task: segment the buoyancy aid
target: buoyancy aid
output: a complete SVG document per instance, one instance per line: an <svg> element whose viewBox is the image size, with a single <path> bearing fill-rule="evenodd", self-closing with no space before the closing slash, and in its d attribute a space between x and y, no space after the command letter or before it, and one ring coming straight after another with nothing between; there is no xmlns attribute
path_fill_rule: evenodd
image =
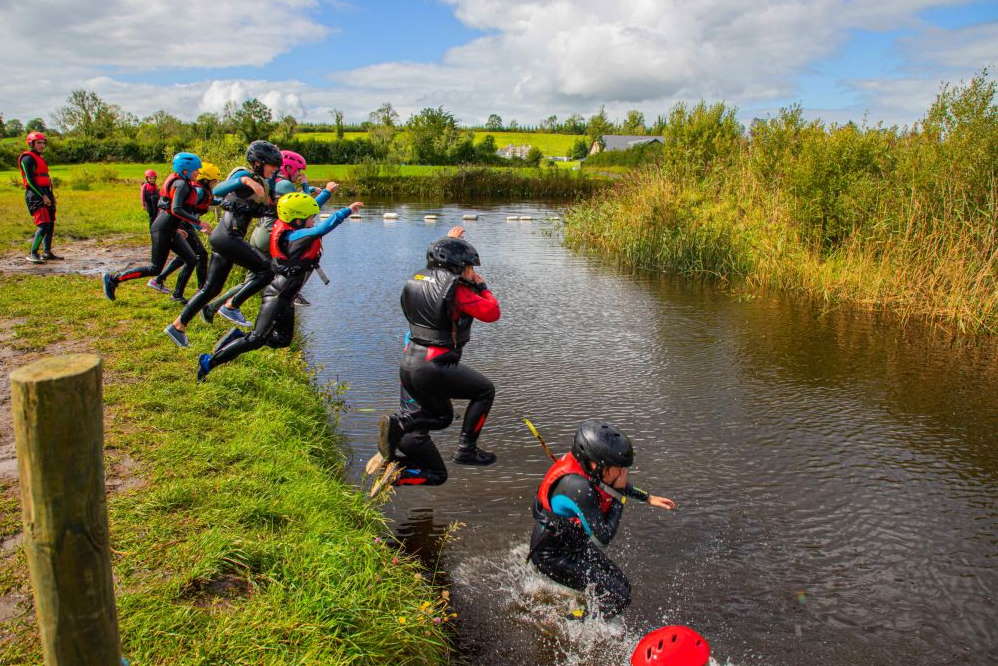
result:
<svg viewBox="0 0 998 666"><path fill-rule="evenodd" d="M287 236L297 228L277 218L273 225L270 237L270 253L275 271L284 274L293 274L312 269L318 264L322 249L322 236L308 237L294 241L289 241Z"/></svg>
<svg viewBox="0 0 998 666"><path fill-rule="evenodd" d="M537 491L536 499L542 509L548 513L552 513L551 500L550 495L553 488L562 477L572 474L580 475L589 480L589 476L579 461L569 452L552 465L545 475ZM611 495L595 484L593 485L599 496L599 509L605 516L609 513L614 499ZM573 522L578 523L578 518L571 518Z"/></svg>
<svg viewBox="0 0 998 666"><path fill-rule="evenodd" d="M421 345L456 349L461 347L469 341L473 316L456 312L454 301L455 291L459 283L459 276L443 268L427 268L413 274L404 286L401 297L402 310L410 324L410 339Z"/></svg>
<svg viewBox="0 0 998 666"><path fill-rule="evenodd" d="M34 184L40 187L51 187L52 182L50 177L47 163L44 159L41 154L33 151L22 151L18 158L18 165L21 172L22 182L25 189L29 189L29 185L25 171L22 165L22 157L29 156L33 158L36 165L34 177Z"/></svg>
<svg viewBox="0 0 998 666"><path fill-rule="evenodd" d="M173 196L173 185L176 180L187 180L175 173L171 173L164 181L159 192L159 202L158 207L169 212L171 208ZM194 211L198 200L198 194L195 185L188 180L189 191L186 198L183 203L184 208Z"/></svg>

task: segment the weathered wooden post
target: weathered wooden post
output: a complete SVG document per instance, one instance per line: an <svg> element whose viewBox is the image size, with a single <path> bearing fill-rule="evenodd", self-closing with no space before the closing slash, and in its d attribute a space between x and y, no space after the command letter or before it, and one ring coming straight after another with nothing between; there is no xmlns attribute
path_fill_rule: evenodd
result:
<svg viewBox="0 0 998 666"><path fill-rule="evenodd" d="M45 664L63 666L82 664L120 666L120 647L109 549L103 463L102 369L98 355L76 354L42 359L10 373L12 407L23 512L24 537Z"/></svg>

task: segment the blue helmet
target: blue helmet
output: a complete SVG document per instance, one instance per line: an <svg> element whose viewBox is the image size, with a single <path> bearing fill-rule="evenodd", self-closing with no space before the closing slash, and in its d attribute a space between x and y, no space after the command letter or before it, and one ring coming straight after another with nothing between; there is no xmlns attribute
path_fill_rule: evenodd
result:
<svg viewBox="0 0 998 666"><path fill-rule="evenodd" d="M173 157L172 164L173 171L182 177L189 178L194 171L200 169L202 165L201 159L195 154L188 152L179 152Z"/></svg>

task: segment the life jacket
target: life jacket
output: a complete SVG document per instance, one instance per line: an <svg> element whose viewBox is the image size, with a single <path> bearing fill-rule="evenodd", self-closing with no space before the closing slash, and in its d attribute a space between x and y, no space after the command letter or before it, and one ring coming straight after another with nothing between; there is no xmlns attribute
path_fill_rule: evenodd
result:
<svg viewBox="0 0 998 666"><path fill-rule="evenodd" d="M140 189L140 197L144 208L149 204L154 208L158 207L159 192L155 186L147 182L144 181Z"/></svg>
<svg viewBox="0 0 998 666"><path fill-rule="evenodd" d="M320 236L303 238L296 241L287 241L287 236L297 228L277 218L273 225L270 237L270 255L276 272L293 275L313 268L318 264L322 248L322 240Z"/></svg>
<svg viewBox="0 0 998 666"><path fill-rule="evenodd" d="M436 267L424 269L414 274L407 280L401 295L402 310L409 323L411 340L421 345L458 349L468 342L473 319L471 315L457 313L454 301L455 291L459 283L459 276L443 268Z"/></svg>
<svg viewBox="0 0 998 666"><path fill-rule="evenodd" d="M212 190L209 186L199 184L195 186L197 193L197 201L193 207L193 209L199 216L202 215L208 211L212 205L213 199Z"/></svg>
<svg viewBox="0 0 998 666"><path fill-rule="evenodd" d="M29 188L27 176L21 162L24 156L31 156L34 160L36 164L35 173L35 184L40 187L51 187L51 179L49 173L48 166L42 155L33 151L23 151L18 158L18 165L21 172L22 179L22 183L25 189Z"/></svg>
<svg viewBox="0 0 998 666"><path fill-rule="evenodd" d="M226 216L222 221L223 226L240 237L244 237L248 229L249 219L274 214L274 206L259 201L252 189L245 185L241 185L224 196L221 206L225 210L231 212L233 216ZM241 173L259 182L271 198L273 194L273 181L268 181L256 176L245 167L240 166L232 169L224 180L228 181L237 174Z"/></svg>
<svg viewBox="0 0 998 666"><path fill-rule="evenodd" d="M580 475L589 480L590 478L578 460L569 452L552 465L545 475L537 491L536 500L545 512L552 514L550 494L553 488L562 477L572 474ZM609 513L613 501L613 497L597 485L593 485L599 496L599 509L605 515ZM577 518L569 519L578 525L579 522Z"/></svg>
<svg viewBox="0 0 998 666"><path fill-rule="evenodd" d="M174 182L178 180L187 180L175 173L171 173L164 181L159 191L159 202L158 207L163 210L169 212L171 208L173 193L172 191ZM183 203L184 207L190 210L194 211L198 200L198 194L197 189L194 184L188 180L189 190L187 197Z"/></svg>

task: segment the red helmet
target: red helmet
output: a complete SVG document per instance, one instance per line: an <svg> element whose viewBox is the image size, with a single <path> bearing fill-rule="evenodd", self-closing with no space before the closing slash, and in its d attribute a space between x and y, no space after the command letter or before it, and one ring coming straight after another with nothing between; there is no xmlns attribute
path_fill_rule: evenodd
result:
<svg viewBox="0 0 998 666"><path fill-rule="evenodd" d="M48 140L45 134L37 131L33 131L27 134L26 140L27 146L31 147L33 143L38 140Z"/></svg>
<svg viewBox="0 0 998 666"><path fill-rule="evenodd" d="M294 179L298 172L306 168L307 164L303 156L296 152L288 150L281 150L282 162L280 173L289 179Z"/></svg>
<svg viewBox="0 0 998 666"><path fill-rule="evenodd" d="M156 171L152 169L149 169L145 171L144 176L147 178L151 177L156 179L157 175Z"/></svg>
<svg viewBox="0 0 998 666"><path fill-rule="evenodd" d="M666 626L650 632L640 640L631 658L631 666L706 666L710 656L709 643L693 629L685 626Z"/></svg>

